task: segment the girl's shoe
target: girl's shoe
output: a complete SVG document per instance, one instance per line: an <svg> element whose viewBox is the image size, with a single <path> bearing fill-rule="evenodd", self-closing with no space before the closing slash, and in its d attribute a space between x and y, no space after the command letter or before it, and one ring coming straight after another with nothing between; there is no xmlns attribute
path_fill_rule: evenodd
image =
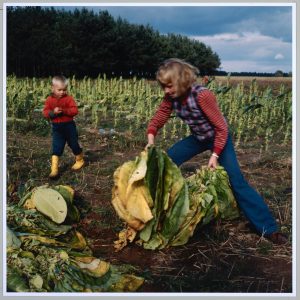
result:
<svg viewBox="0 0 300 300"><path fill-rule="evenodd" d="M286 244L288 242L288 238L283 234L279 232L274 232L268 235L266 235L264 236L275 244L281 245L282 244Z"/></svg>

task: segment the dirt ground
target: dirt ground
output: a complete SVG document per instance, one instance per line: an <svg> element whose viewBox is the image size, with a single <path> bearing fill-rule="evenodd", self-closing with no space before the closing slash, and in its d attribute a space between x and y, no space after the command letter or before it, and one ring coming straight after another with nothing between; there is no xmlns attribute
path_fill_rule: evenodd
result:
<svg viewBox="0 0 300 300"><path fill-rule="evenodd" d="M23 184L31 178L38 186L46 183L57 184L70 184L76 191L76 197L82 216L77 228L86 238L95 256L99 257L113 264L127 263L136 267L137 273L145 278L145 282L138 292L179 292L270 293L292 293L292 250L291 243L292 179L291 146L281 145L273 145L268 153L260 153L259 141L248 143L236 150L244 174L249 181L264 197L282 230L289 236L290 242L282 246L274 245L263 237L254 232L242 214L239 219L229 222L215 222L204 227L196 228L196 232L186 245L156 251L146 250L133 243L118 252L114 251L113 243L117 238L117 234L125 226L117 216L111 204L111 191L113 184L113 173L117 167L126 161L134 159L143 148L143 144L133 144L123 148L118 147L116 137L102 137L91 130L83 129L80 133L80 141L83 147L86 166L75 174L70 169L74 158L67 147L60 163L61 176L55 181L49 182L51 139L49 135L44 137L29 133L7 132L7 164L8 182L17 185ZM188 176L201 166L207 164L207 155L205 153L182 165L183 176Z"/></svg>

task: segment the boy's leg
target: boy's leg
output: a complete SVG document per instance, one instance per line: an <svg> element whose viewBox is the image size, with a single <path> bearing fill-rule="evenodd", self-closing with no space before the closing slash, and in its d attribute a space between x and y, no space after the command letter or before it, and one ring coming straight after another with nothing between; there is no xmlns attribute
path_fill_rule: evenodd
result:
<svg viewBox="0 0 300 300"><path fill-rule="evenodd" d="M241 209L249 220L255 227L260 233L270 234L271 233L277 231L277 224L268 207L261 196L251 187L245 179L240 169L236 156L232 141L230 135L229 136L227 142L219 158L219 163L224 167L228 174L231 185L236 199Z"/></svg>
<svg viewBox="0 0 300 300"><path fill-rule="evenodd" d="M207 150L211 148L211 142L209 143L202 143L197 140L193 135L191 135L187 137L174 144L171 148L166 151L168 155L177 166L179 166L186 161L187 161L196 155Z"/></svg>
<svg viewBox="0 0 300 300"><path fill-rule="evenodd" d="M52 124L52 147L51 168L51 172L49 175L50 178L55 178L58 176L59 172L59 157L62 155L66 141L64 137L64 135L61 129L61 125L59 124Z"/></svg>
<svg viewBox="0 0 300 300"><path fill-rule="evenodd" d="M76 127L75 122L68 122L66 125L65 131L65 135L67 142L68 146L70 147L72 151L75 156L81 154L82 152L82 150L79 145L78 140L78 135Z"/></svg>
<svg viewBox="0 0 300 300"><path fill-rule="evenodd" d="M72 170L76 171L77 170L81 169L84 165L83 153L82 150L79 145L78 140L78 135L76 127L75 122L71 122L67 124L69 126L66 128L66 132L67 142L69 146L72 150L76 160L74 165L72 166Z"/></svg>
<svg viewBox="0 0 300 300"><path fill-rule="evenodd" d="M56 123L52 124L52 155L61 156L63 153L66 141L64 134L61 127L61 124L54 124Z"/></svg>

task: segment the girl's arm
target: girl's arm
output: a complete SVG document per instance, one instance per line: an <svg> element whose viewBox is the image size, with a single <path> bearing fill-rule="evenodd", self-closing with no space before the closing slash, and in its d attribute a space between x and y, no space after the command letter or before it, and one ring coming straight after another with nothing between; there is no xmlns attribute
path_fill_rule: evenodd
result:
<svg viewBox="0 0 300 300"><path fill-rule="evenodd" d="M167 100L165 98L159 106L156 112L149 122L147 130L148 140L148 142L152 142L152 144L154 143L154 139L159 129L164 126L164 125L168 120L171 114L172 110L172 103Z"/></svg>
<svg viewBox="0 0 300 300"><path fill-rule="evenodd" d="M209 90L204 90L199 93L198 98L199 105L209 121L215 129L215 135L213 151L215 159L220 155L226 143L228 134L228 127L224 117L222 113L219 108L215 95Z"/></svg>

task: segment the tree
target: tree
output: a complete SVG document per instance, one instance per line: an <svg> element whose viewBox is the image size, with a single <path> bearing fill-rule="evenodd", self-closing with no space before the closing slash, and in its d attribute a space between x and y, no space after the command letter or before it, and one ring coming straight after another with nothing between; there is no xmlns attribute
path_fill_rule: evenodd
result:
<svg viewBox="0 0 300 300"><path fill-rule="evenodd" d="M277 70L274 75L276 77L283 77L284 75L283 71L279 70Z"/></svg>
<svg viewBox="0 0 300 300"><path fill-rule="evenodd" d="M189 39L185 36L175 34L161 35L149 25L139 25L131 24L126 20L119 18L115 20L107 11L101 11L97 13L87 9L77 9L73 11L57 10L53 8L31 7L14 7L7 10L7 71L9 75L13 73L18 76L41 77L59 74L81 77L87 76L94 77L104 73L108 76L133 76L153 77L158 66L163 60L172 57L184 59L198 67L204 75L220 67L220 60L217 54L204 44L198 41Z"/></svg>

